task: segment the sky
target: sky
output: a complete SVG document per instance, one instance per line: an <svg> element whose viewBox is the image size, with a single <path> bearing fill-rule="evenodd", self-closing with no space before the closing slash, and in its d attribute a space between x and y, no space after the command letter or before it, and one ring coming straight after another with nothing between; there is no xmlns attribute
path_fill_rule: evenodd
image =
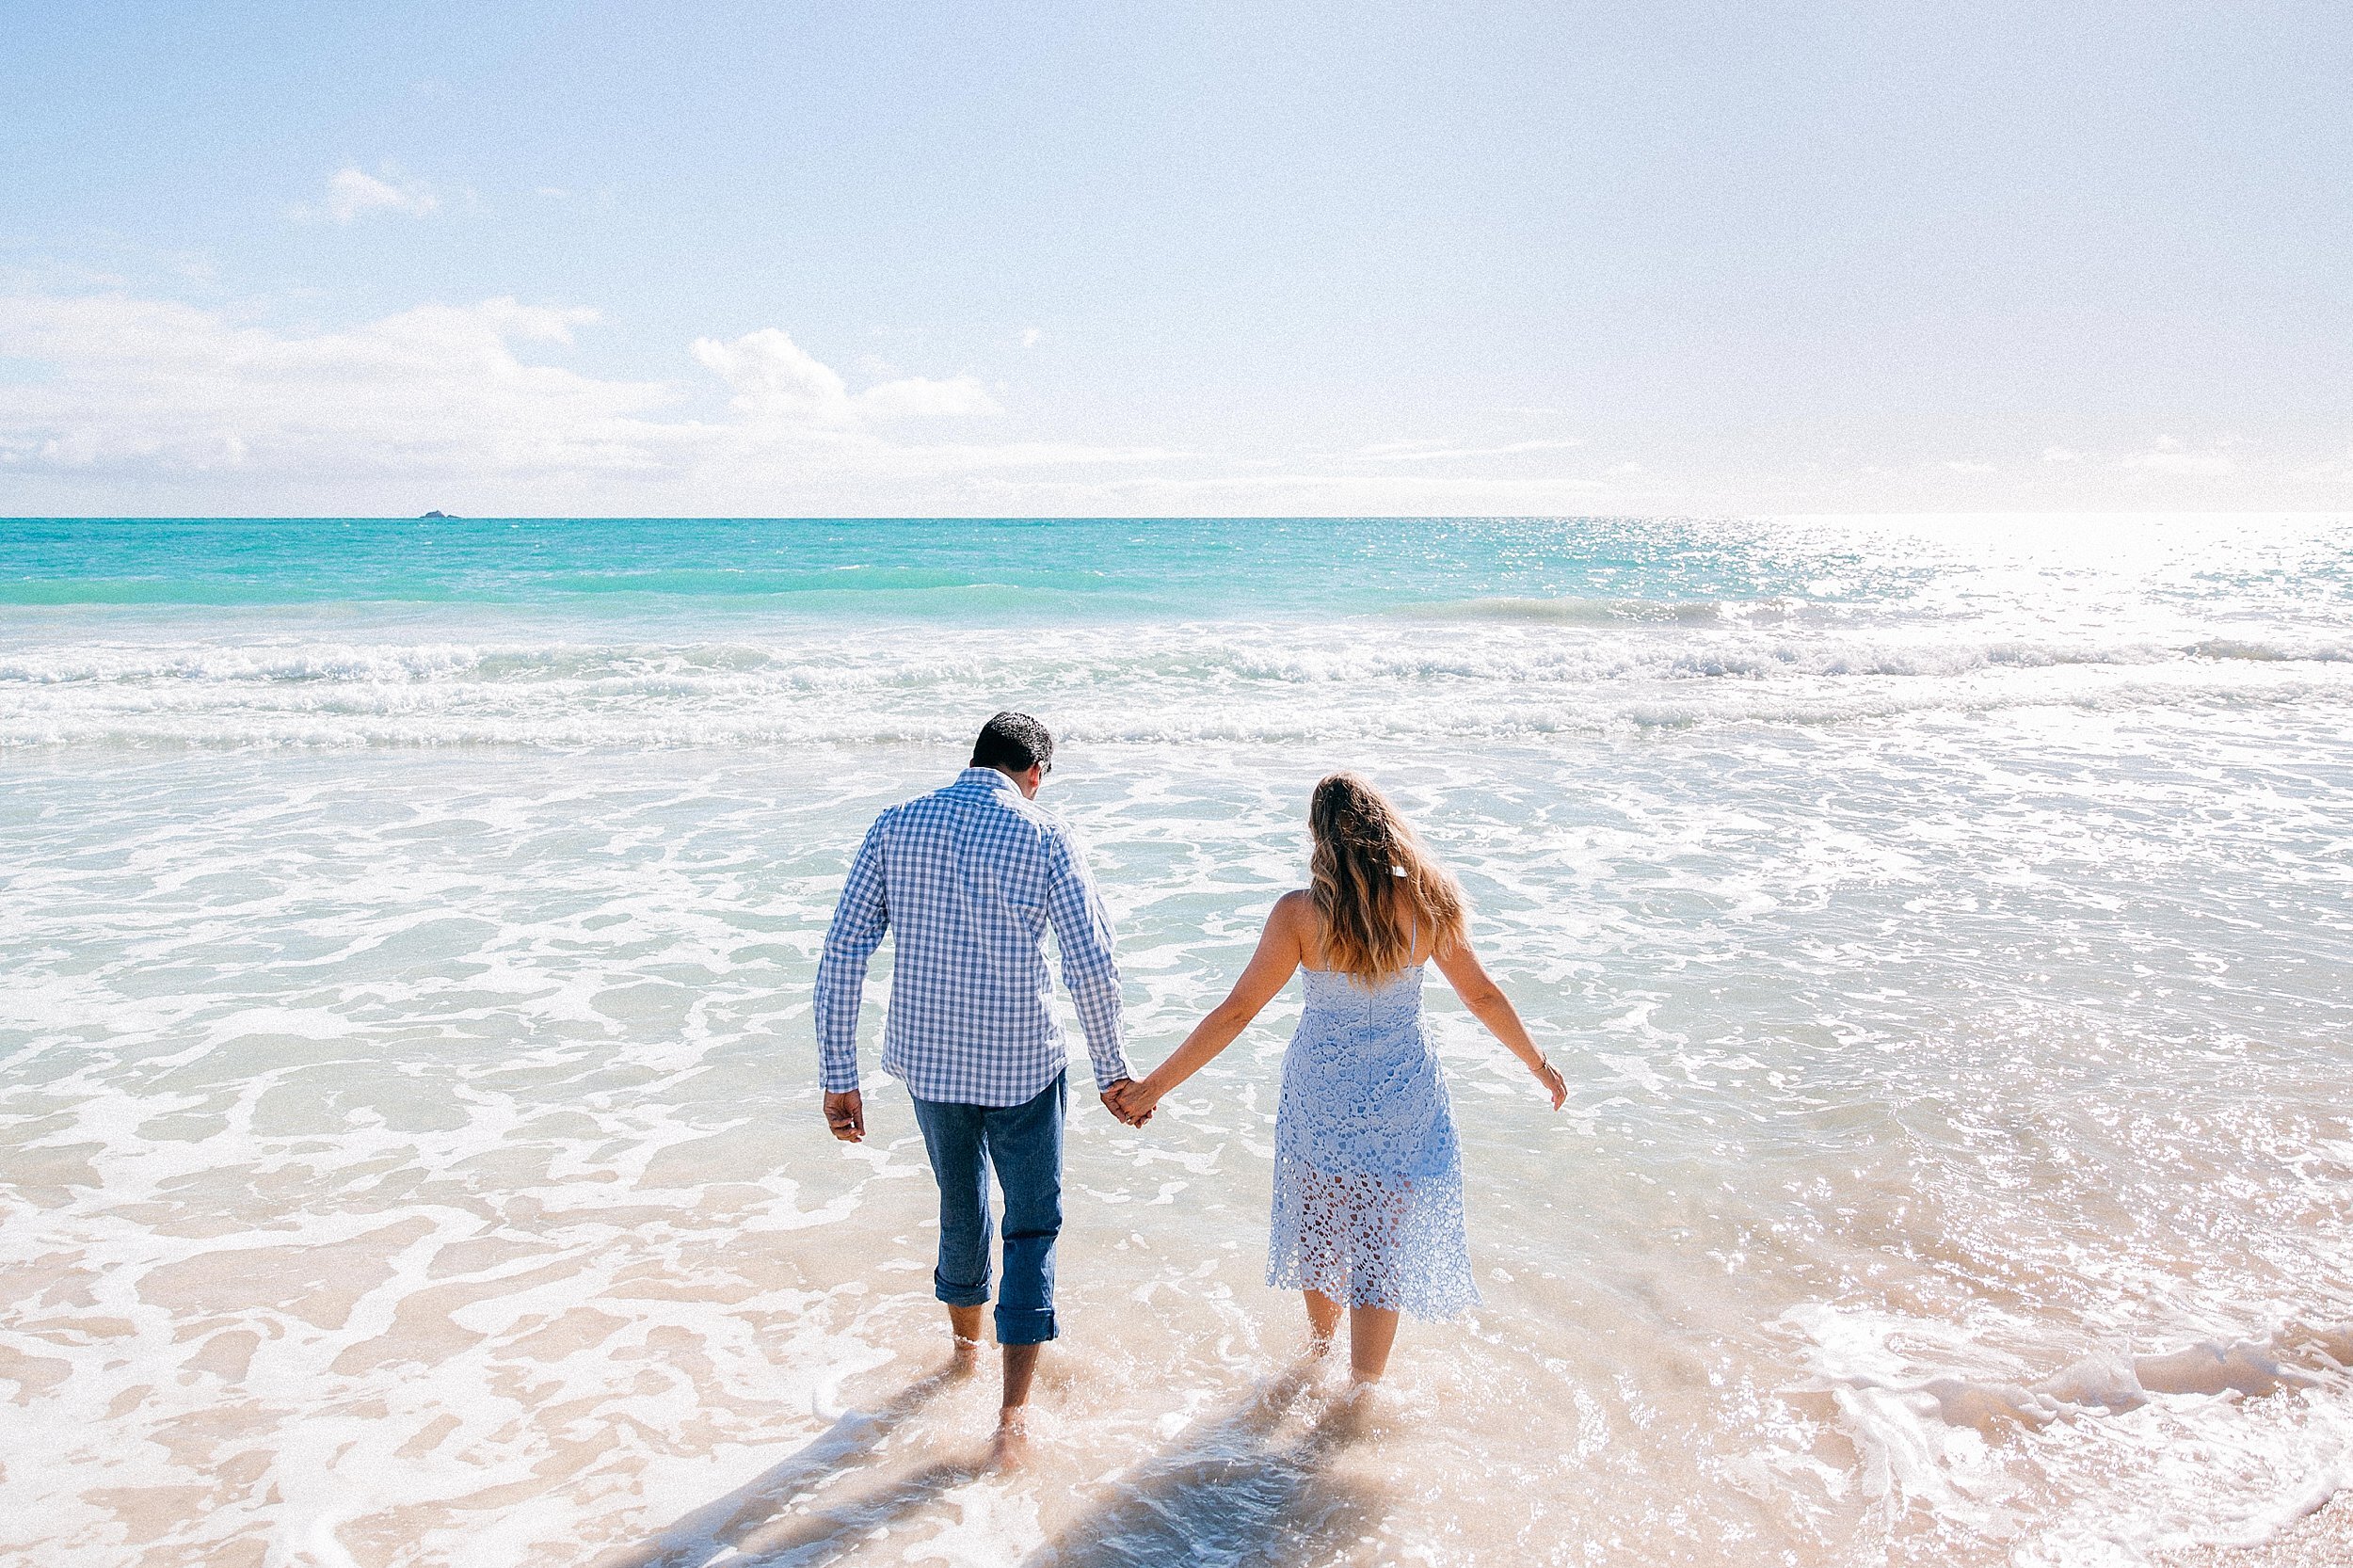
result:
<svg viewBox="0 0 2353 1568"><path fill-rule="evenodd" d="M1214 515L2341 510L2353 493L2353 7L2231 0L1449 4L0 4L0 515Z"/></svg>

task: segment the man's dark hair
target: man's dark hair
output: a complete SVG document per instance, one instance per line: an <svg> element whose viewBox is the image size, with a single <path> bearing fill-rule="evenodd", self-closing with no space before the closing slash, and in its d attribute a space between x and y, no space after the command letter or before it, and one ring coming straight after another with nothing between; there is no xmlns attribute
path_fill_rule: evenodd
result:
<svg viewBox="0 0 2353 1568"><path fill-rule="evenodd" d="M1008 711L996 713L984 727L976 740L969 765L975 767L989 767L1017 775L1035 764L1050 772L1054 738L1039 721L1024 713Z"/></svg>

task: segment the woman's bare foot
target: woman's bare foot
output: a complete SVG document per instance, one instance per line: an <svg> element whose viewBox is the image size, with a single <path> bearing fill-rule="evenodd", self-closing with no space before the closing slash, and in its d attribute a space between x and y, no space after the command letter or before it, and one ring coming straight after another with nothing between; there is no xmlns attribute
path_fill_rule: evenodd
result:
<svg viewBox="0 0 2353 1568"><path fill-rule="evenodd" d="M1378 1380L1353 1376L1344 1387L1334 1392L1316 1425L1313 1442L1323 1445L1348 1445L1365 1438L1386 1408Z"/></svg>

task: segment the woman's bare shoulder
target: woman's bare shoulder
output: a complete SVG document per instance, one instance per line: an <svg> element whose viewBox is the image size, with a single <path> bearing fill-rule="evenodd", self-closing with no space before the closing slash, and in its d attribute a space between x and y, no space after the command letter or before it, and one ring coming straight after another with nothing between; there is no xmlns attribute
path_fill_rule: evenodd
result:
<svg viewBox="0 0 2353 1568"><path fill-rule="evenodd" d="M1316 920L1311 893L1305 889L1294 889L1279 896L1270 911L1267 923L1270 930L1283 930L1296 933L1310 928Z"/></svg>
<svg viewBox="0 0 2353 1568"><path fill-rule="evenodd" d="M1294 889L1278 898L1268 918L1268 934L1284 936L1295 945L1301 962L1312 965L1321 949L1321 922L1310 889Z"/></svg>
<svg viewBox="0 0 2353 1568"><path fill-rule="evenodd" d="M1280 896L1270 912L1268 922L1270 929L1286 931L1302 936L1316 931L1319 921L1311 890L1294 889Z"/></svg>

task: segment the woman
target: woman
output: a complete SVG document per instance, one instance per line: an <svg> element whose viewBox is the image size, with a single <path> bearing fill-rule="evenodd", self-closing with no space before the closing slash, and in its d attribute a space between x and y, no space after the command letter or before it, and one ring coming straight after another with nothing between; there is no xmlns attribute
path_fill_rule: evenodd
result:
<svg viewBox="0 0 2353 1568"><path fill-rule="evenodd" d="M1304 1291L1313 1350L1330 1346L1343 1304L1349 1309L1352 1370L1360 1386L1384 1373L1401 1309L1428 1318L1450 1317L1477 1301L1465 1242L1459 1154L1445 1085L1419 1017L1423 963L1433 960L1469 1010L1535 1074L1558 1111L1567 1096L1563 1079L1530 1041L1516 1012L1471 951L1461 888L1429 856L1391 805L1371 785L1351 774L1335 774L1319 783L1311 799L1312 886L1278 899L1255 954L1229 995L1155 1071L1125 1091L1121 1109L1136 1119L1226 1048L1303 965L1306 968L1305 1011L1286 1056L1278 1111L1269 1285Z"/></svg>

